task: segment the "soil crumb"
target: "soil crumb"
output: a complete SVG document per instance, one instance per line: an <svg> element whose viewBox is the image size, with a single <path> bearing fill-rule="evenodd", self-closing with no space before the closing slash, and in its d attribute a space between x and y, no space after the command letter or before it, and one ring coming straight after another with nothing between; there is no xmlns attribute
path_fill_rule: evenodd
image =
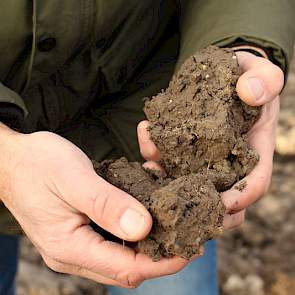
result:
<svg viewBox="0 0 295 295"><path fill-rule="evenodd" d="M246 188L247 184L248 183L244 180L242 180L238 182L234 187L235 189L241 192Z"/></svg>
<svg viewBox="0 0 295 295"><path fill-rule="evenodd" d="M200 253L200 247L208 240L222 233L222 226L225 208L221 201L220 192L225 191L251 171L257 163L259 158L256 152L249 148L246 139L246 134L259 117L260 109L246 105L238 98L235 88L240 73L236 56L232 50L210 46L188 59L171 81L168 88L157 95L146 99L144 111L151 124L150 129L151 137L159 149L162 157L160 162L167 174L165 178L152 171L144 170L140 163L130 163L124 158L117 160L110 160L94 164L97 173L116 186L132 195L145 205L153 217L153 227L146 239L138 243L139 251L149 255L155 260L176 255L189 259L194 255Z"/></svg>

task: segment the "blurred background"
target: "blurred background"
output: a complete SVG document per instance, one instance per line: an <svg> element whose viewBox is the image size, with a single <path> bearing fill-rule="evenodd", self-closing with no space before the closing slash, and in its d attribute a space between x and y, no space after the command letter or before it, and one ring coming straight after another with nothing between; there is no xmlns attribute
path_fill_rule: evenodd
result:
<svg viewBox="0 0 295 295"><path fill-rule="evenodd" d="M273 178L270 190L266 196L248 210L246 222L238 229L228 232L218 240L219 246L219 267L220 289L222 295L288 295L295 294L295 249L295 123L295 58L291 66L291 70L288 81L283 93L281 103L281 110L277 135L276 152L275 156ZM18 280L18 295L107 295L106 290L98 284L78 278L56 274L47 268L36 251L27 239L23 237L22 241Z"/></svg>

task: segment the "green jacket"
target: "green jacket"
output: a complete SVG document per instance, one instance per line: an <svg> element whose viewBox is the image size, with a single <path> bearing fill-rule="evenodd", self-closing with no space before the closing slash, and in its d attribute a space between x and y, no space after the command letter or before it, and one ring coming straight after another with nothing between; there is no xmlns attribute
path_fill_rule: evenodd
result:
<svg viewBox="0 0 295 295"><path fill-rule="evenodd" d="M69 105L62 97L70 97L71 110L64 111L57 107L51 107L52 115L49 111L49 122L54 114L59 116L59 121L63 122L80 111L87 102L87 98L100 86L101 70L105 75L110 89L115 91L124 83L138 65L138 61L152 49L157 31L162 30L160 22L176 3L180 2L182 44L179 59L180 63L187 57L199 49L210 44L226 46L239 40L255 43L270 50L278 63L286 73L291 56L294 36L295 7L292 0L262 0L256 1L234 0L163 0L129 1L119 0L115 1L97 0L52 0L48 1L24 0L0 1L0 102L17 106L25 116L33 109L36 114L40 112L31 129L46 125L40 111L41 106L37 107L39 101L49 102L53 105ZM87 50L92 45L100 49L95 56L87 56ZM58 123L46 122L48 129L53 130L58 127ZM136 10L141 10L135 18L129 17ZM55 78L43 85L44 81L55 74ZM73 69L65 75L68 64ZM30 98L27 92L31 87Z"/></svg>
<svg viewBox="0 0 295 295"><path fill-rule="evenodd" d="M294 0L260 0L256 1L236 0L120 0L113 1L106 0L1 0L0 8L0 120L11 119L27 132L43 129L54 131L80 114L93 100L94 94L107 88L111 93L119 90L137 70L142 60L146 59L159 41L163 32L167 27L172 15L179 14L181 41L178 65L182 63L189 55L210 44L221 46L228 46L245 42L249 42L266 49L275 62L287 73L290 59L293 51L295 10Z"/></svg>

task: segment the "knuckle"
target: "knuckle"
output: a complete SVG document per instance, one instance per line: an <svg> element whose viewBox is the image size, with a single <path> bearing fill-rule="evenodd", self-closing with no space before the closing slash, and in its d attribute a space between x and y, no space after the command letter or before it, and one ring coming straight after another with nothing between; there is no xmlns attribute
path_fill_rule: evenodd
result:
<svg viewBox="0 0 295 295"><path fill-rule="evenodd" d="M233 216L241 210L246 206L247 206L247 199L249 198L243 198L239 199L236 199L229 204L227 206L227 210L230 215Z"/></svg>
<svg viewBox="0 0 295 295"><path fill-rule="evenodd" d="M104 221L106 216L107 216L107 212L108 204L111 198L111 190L112 189L108 188L104 190L103 194L95 194L92 198L92 215L96 217L98 222L102 222Z"/></svg>

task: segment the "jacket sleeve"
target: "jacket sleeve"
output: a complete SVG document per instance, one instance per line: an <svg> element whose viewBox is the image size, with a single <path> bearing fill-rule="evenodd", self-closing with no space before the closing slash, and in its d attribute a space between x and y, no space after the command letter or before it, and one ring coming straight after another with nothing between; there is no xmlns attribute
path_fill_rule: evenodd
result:
<svg viewBox="0 0 295 295"><path fill-rule="evenodd" d="M234 0L180 0L181 10L181 22L180 26L181 34L181 46L178 67L186 58L202 48L212 44L222 47L229 46L236 43L251 43L267 50L273 56L274 62L278 64L286 74L293 51L295 20L295 5L293 0L262 0L256 1Z"/></svg>
<svg viewBox="0 0 295 295"><path fill-rule="evenodd" d="M0 82L0 121L12 128L18 130L22 130L24 122L24 118L27 114L27 110L23 100L18 94L9 88L4 85Z"/></svg>

